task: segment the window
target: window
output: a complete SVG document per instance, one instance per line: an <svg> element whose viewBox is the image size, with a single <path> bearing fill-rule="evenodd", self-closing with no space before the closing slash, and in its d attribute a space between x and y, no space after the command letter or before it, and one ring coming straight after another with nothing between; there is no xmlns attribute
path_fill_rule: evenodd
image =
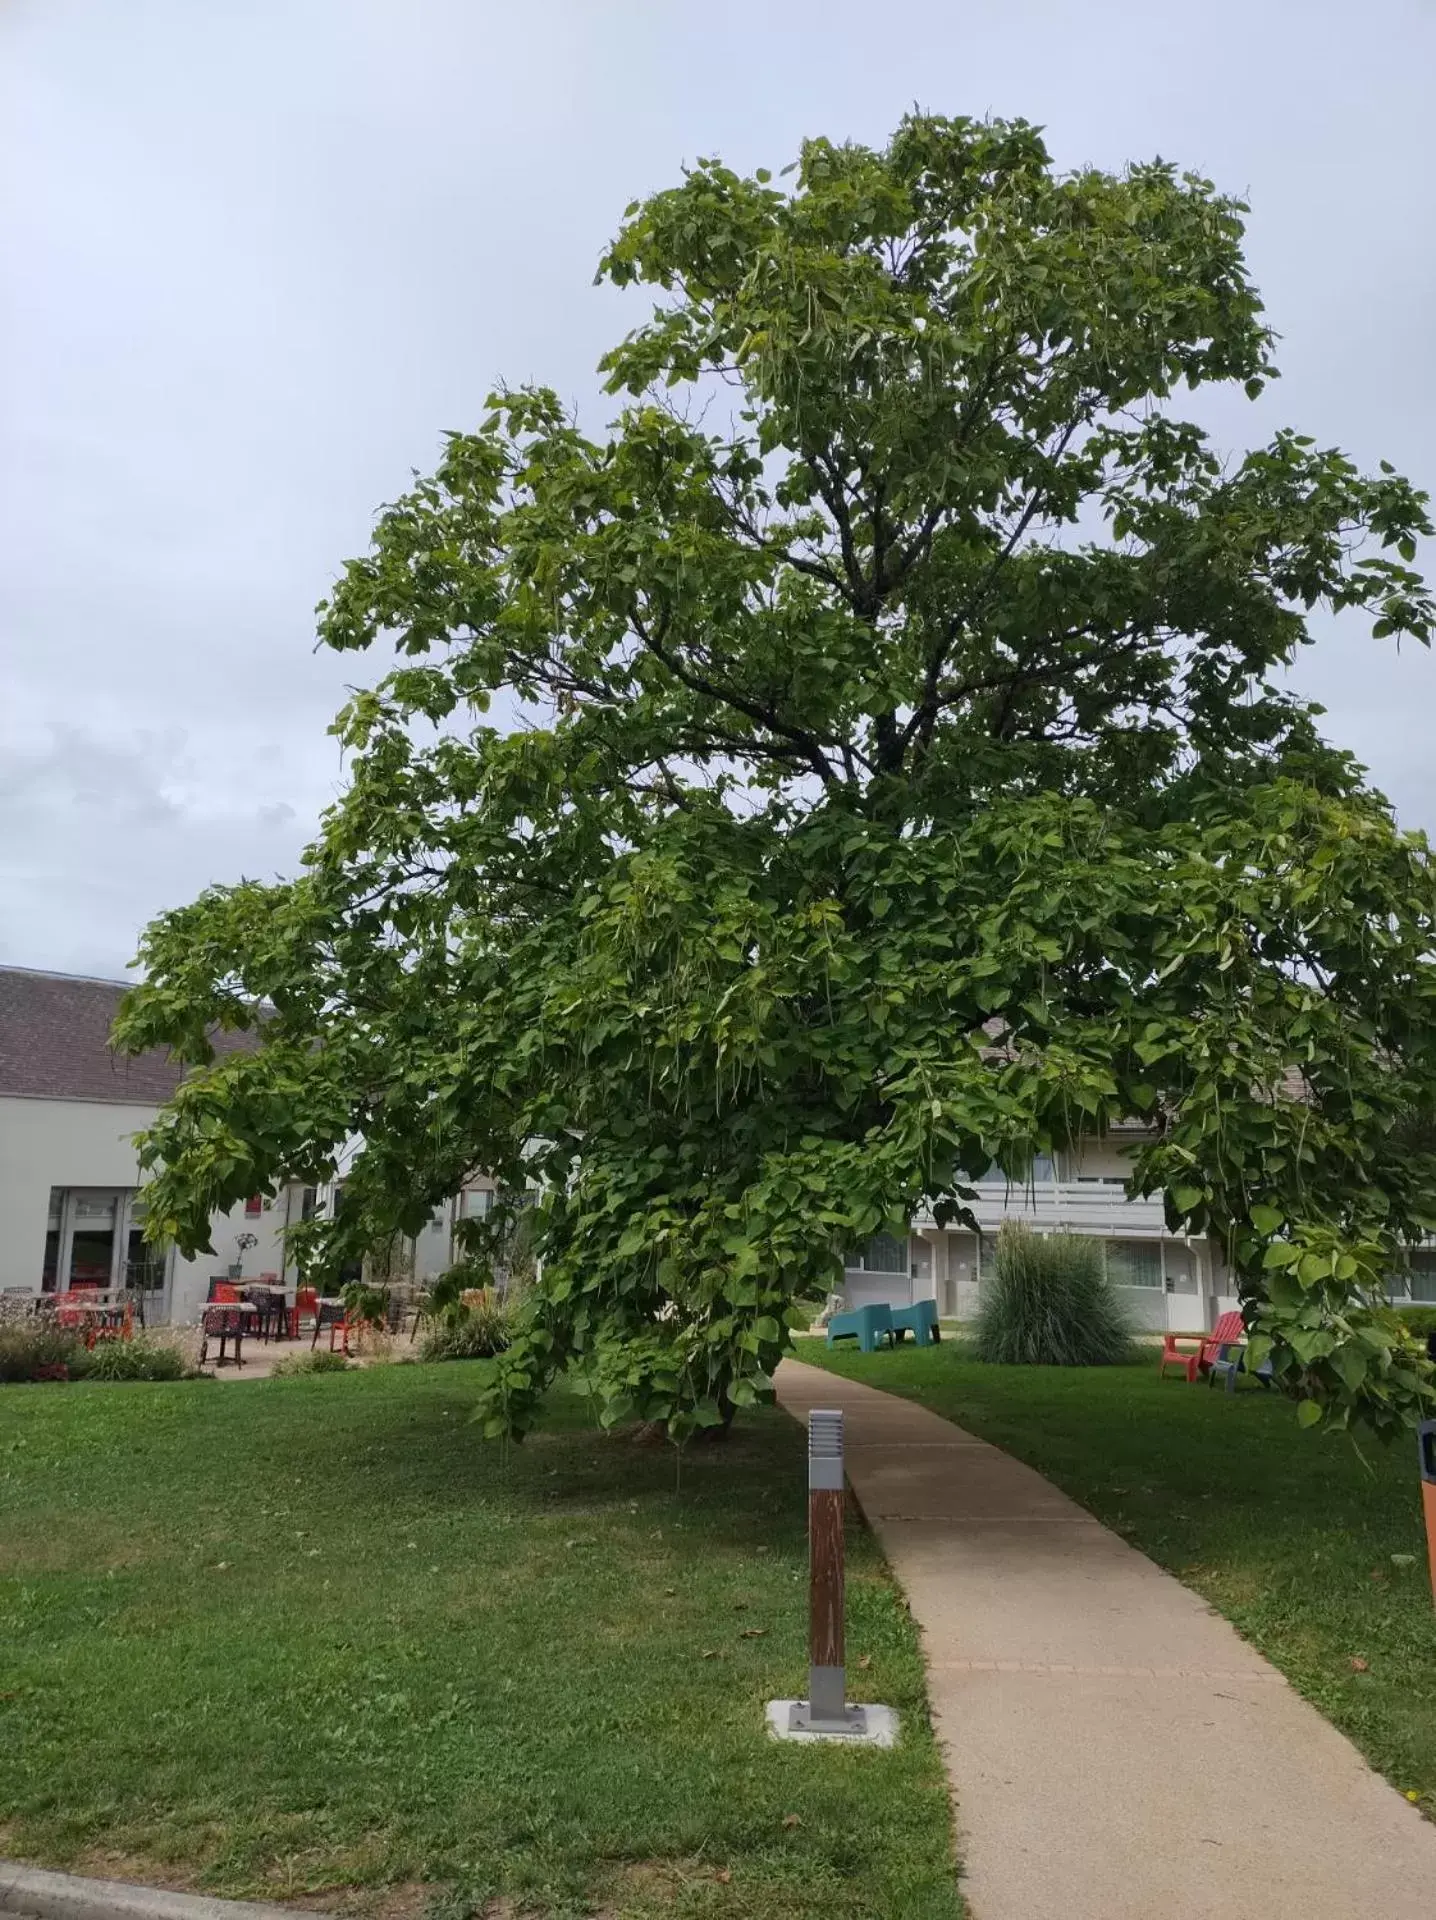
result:
<svg viewBox="0 0 1436 1920"><path fill-rule="evenodd" d="M1034 1155L1026 1172L1010 1176L997 1161L990 1161L983 1171L972 1177L979 1183L988 1184L1000 1183L1010 1188L1055 1182L1057 1175L1056 1157L1051 1154L1039 1153Z"/></svg>
<svg viewBox="0 0 1436 1920"><path fill-rule="evenodd" d="M461 1216L467 1219L486 1219L493 1210L498 1200L498 1194L491 1189L470 1189L463 1192L461 1196Z"/></svg>
<svg viewBox="0 0 1436 1920"><path fill-rule="evenodd" d="M113 1192L74 1192L72 1202L73 1216L69 1284L73 1288L109 1288L113 1283L116 1226L118 1211L118 1195Z"/></svg>
<svg viewBox="0 0 1436 1920"><path fill-rule="evenodd" d="M1391 1302L1399 1304L1410 1302L1425 1304L1436 1304L1436 1252L1428 1250L1415 1250L1408 1252L1405 1263L1388 1274L1388 1297Z"/></svg>
<svg viewBox="0 0 1436 1920"><path fill-rule="evenodd" d="M1109 1241L1106 1245L1107 1274L1112 1284L1119 1287L1159 1289L1162 1285L1161 1257L1158 1245L1149 1242Z"/></svg>
<svg viewBox="0 0 1436 1920"><path fill-rule="evenodd" d="M301 1221L308 1221L319 1211L318 1192L317 1188L313 1186L303 1188L301 1202Z"/></svg>
<svg viewBox="0 0 1436 1920"><path fill-rule="evenodd" d="M861 1249L849 1254L844 1264L847 1270L906 1275L909 1271L909 1244L907 1239L881 1233L872 1237Z"/></svg>

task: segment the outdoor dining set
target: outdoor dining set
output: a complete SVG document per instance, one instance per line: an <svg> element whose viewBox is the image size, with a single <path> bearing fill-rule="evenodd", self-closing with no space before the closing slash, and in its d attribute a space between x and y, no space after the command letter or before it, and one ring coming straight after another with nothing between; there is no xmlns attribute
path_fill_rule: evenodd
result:
<svg viewBox="0 0 1436 1920"><path fill-rule="evenodd" d="M198 1364L206 1365L210 1339L219 1340L216 1364L243 1366L243 1339L247 1334L264 1342L299 1339L307 1324L312 1329L311 1348L316 1347L323 1328L330 1328L330 1348L349 1352L345 1303L341 1297L322 1296L312 1287L299 1287L292 1292L279 1283L277 1274L249 1283L220 1277L210 1280L209 1295L201 1317L202 1344ZM226 1348L232 1346L232 1356L227 1357Z"/></svg>

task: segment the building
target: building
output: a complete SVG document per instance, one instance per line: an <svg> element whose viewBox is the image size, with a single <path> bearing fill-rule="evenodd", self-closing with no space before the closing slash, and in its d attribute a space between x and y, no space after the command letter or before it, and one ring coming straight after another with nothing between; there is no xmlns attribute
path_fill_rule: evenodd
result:
<svg viewBox="0 0 1436 1920"><path fill-rule="evenodd" d="M293 1277L283 1230L342 1196L343 1166L328 1187L286 1187L272 1200L258 1196L212 1222L213 1254L189 1260L145 1242L135 1137L179 1084L180 1070L162 1051L128 1059L111 1051L108 1035L126 987L118 983L0 966L0 1292L51 1291L86 1285L142 1289L147 1323L190 1323L207 1297L211 1280L242 1264L243 1275ZM919 1212L906 1235L878 1235L845 1261L843 1287L851 1305L934 1298L943 1317L968 1319L975 1314L996 1231L1009 1218L1037 1229L1094 1235L1136 1325L1150 1331L1205 1329L1237 1302L1219 1252L1206 1239L1168 1231L1161 1198L1129 1200L1124 1185L1142 1133L1119 1129L1056 1160L1040 1158L1021 1187L999 1177L980 1180L973 1210L984 1232L938 1226L930 1213ZM457 1221L487 1212L495 1198L492 1181L477 1175L455 1199L438 1204L412 1246L413 1277L427 1282L453 1263ZM1420 1249L1392 1284L1393 1299L1436 1303L1436 1249ZM243 1035L220 1035L219 1047L246 1045Z"/></svg>
<svg viewBox="0 0 1436 1920"><path fill-rule="evenodd" d="M0 1293L63 1291L72 1287L130 1288L141 1293L147 1325L195 1321L215 1277L292 1274L283 1231L342 1192L342 1176L329 1188L286 1187L272 1199L257 1196L211 1222L212 1253L188 1259L145 1242L140 1170L134 1141L180 1084L181 1070L163 1050L130 1058L113 1052L108 1037L126 987L119 983L18 968L0 969ZM412 1248L416 1278L429 1279L451 1263L455 1218L483 1211L492 1204L491 1182L476 1180L454 1201L438 1206ZM220 1050L247 1045L244 1035L218 1035Z"/></svg>
<svg viewBox="0 0 1436 1920"><path fill-rule="evenodd" d="M1137 1328L1144 1331L1194 1331L1210 1329L1219 1314L1240 1304L1219 1253L1206 1238L1170 1232L1160 1196L1133 1200L1125 1193L1131 1159L1144 1136L1135 1128L1081 1143L1074 1152L1056 1158L1038 1157L1028 1181L1019 1186L999 1176L979 1180L972 1208L983 1235L955 1226L940 1229L929 1211L918 1213L907 1236L879 1235L845 1260L844 1291L851 1306L934 1299L942 1316L966 1321L975 1315L996 1232L1006 1220L1018 1219L1039 1232L1065 1231L1099 1239L1106 1267Z"/></svg>

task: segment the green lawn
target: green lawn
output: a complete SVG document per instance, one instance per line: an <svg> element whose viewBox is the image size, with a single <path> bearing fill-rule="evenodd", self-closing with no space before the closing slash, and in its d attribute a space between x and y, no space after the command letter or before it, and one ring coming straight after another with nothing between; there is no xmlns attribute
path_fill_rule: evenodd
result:
<svg viewBox="0 0 1436 1920"><path fill-rule="evenodd" d="M441 1911L554 1915L953 1919L957 1914L945 1783L929 1731L916 1633L868 1538L853 1538L849 1626L856 1693L900 1707L907 1738L893 1753L775 1744L763 1732L763 1701L801 1691L805 1665L805 1504L802 1433L780 1413L748 1419L727 1445L689 1454L676 1490L672 1450L594 1433L580 1399L558 1396L545 1430L506 1453L468 1422L481 1362L241 1384L25 1386L0 1390L0 1855L279 1900L322 1889L389 1889L376 1910L413 1913L425 1888L448 1889Z"/></svg>
<svg viewBox="0 0 1436 1920"><path fill-rule="evenodd" d="M988 1366L974 1361L958 1342L868 1356L803 1341L800 1355L845 1375L913 1398L1028 1462L1216 1606L1343 1730L1394 1783L1436 1814L1436 1619L1428 1578L1414 1440L1389 1451L1368 1441L1360 1458L1347 1438L1300 1431L1291 1404L1251 1388L1232 1398L1171 1376L1159 1381L1154 1350L1130 1367L1080 1369Z"/></svg>

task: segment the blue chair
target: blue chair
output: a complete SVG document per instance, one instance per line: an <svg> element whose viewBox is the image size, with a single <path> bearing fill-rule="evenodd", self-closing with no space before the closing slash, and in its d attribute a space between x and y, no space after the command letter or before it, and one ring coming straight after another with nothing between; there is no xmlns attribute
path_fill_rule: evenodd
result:
<svg viewBox="0 0 1436 1920"><path fill-rule="evenodd" d="M873 1304L832 1316L827 1327L827 1345L832 1347L839 1338L856 1337L862 1352L866 1353L874 1351L882 1340L893 1341L893 1312L887 1304Z"/></svg>
<svg viewBox="0 0 1436 1920"><path fill-rule="evenodd" d="M911 1332L917 1346L934 1344L940 1341L937 1306L933 1299L918 1301L907 1307L892 1309L891 1314L893 1343L900 1344L907 1332Z"/></svg>
<svg viewBox="0 0 1436 1920"><path fill-rule="evenodd" d="M1209 1389L1220 1374L1226 1393L1235 1394L1238 1375L1248 1371L1245 1364L1246 1342L1224 1342L1216 1347L1214 1357L1209 1360L1207 1382ZM1269 1389L1272 1383L1273 1373L1272 1363L1268 1358L1256 1371L1254 1376L1263 1389Z"/></svg>

